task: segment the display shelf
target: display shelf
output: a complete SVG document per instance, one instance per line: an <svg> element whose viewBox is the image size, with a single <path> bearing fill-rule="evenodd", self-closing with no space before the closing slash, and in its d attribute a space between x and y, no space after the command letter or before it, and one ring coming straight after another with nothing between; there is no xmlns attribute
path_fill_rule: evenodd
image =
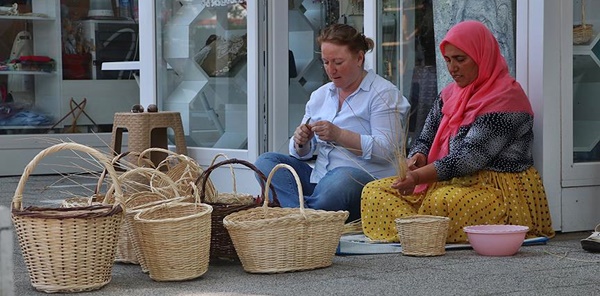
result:
<svg viewBox="0 0 600 296"><path fill-rule="evenodd" d="M53 21L56 19L53 17L33 16L29 16L25 15L14 16L0 15L0 20L4 20L21 21Z"/></svg>
<svg viewBox="0 0 600 296"><path fill-rule="evenodd" d="M28 5L21 9L22 15L0 15L0 26L7 28L3 33L3 42L8 45L12 44L11 56L3 56L5 60L13 59L23 55L44 56L52 59L52 63L34 63L18 65L24 70L8 70L5 66L0 72L0 76L7 79L7 91L13 94L13 100L17 103L21 103L31 106L30 112L53 119L60 117L60 82L59 69L62 61L60 57L61 45L61 26L58 18L60 9L60 0L31 0ZM0 129L12 131L13 134L47 133L48 127L32 125L34 126L2 126ZM26 46L13 42L22 31L28 32L31 36L31 50L27 50ZM23 48L23 51L18 50L14 53L15 48ZM24 13L25 9L32 9ZM28 44L24 40L22 44Z"/></svg>
<svg viewBox="0 0 600 296"><path fill-rule="evenodd" d="M1 125L0 128L0 130L13 129L49 129L53 127L50 125L31 126L25 126L19 125L21 126L7 125Z"/></svg>
<svg viewBox="0 0 600 296"><path fill-rule="evenodd" d="M140 65L139 61L129 61L127 62L124 61L120 62L103 62L102 65L102 70L138 70L140 69Z"/></svg>
<svg viewBox="0 0 600 296"><path fill-rule="evenodd" d="M39 75L44 76L49 75L47 76L55 75L56 73L56 71L49 72L41 71L0 71L0 75Z"/></svg>

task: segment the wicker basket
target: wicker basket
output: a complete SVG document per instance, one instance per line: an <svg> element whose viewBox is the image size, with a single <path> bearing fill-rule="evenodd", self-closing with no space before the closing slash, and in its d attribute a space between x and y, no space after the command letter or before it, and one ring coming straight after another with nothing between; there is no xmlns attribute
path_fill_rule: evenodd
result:
<svg viewBox="0 0 600 296"><path fill-rule="evenodd" d="M206 184L210 181L209 177L212 172L219 167L225 165L241 164L253 170L263 181L260 185L264 193L264 182L266 182L266 176L252 164L244 160L232 158L221 161L212 165L204 171L196 182L196 184L201 184L200 189L200 198L201 202L209 204L213 207L212 220L211 245L211 258L237 259L238 257L230 236L227 230L223 225L223 218L228 215L235 212L259 206L262 203L263 197L256 197L254 203L236 203L206 202ZM274 196L274 202L271 206L280 206L276 196Z"/></svg>
<svg viewBox="0 0 600 296"><path fill-rule="evenodd" d="M326 267L331 265L343 230L345 221L350 213L346 211L329 211L310 209L305 209L302 187L298 177L293 168L286 164L278 164L271 171L267 180L267 186L270 185L273 174L280 168L285 168L291 171L295 178L298 187L300 208L268 208L268 190L262 207L245 210L230 214L223 219L223 224L228 230L245 271L252 273L275 273L306 270Z"/></svg>
<svg viewBox="0 0 600 296"><path fill-rule="evenodd" d="M98 289L110 282L117 244L117 239L123 218L123 211L119 201L122 195L120 186L115 187L116 202L112 205L97 205L63 208L23 207L22 201L25 184L29 176L40 161L51 153L67 150L77 150L85 152L98 160L107 170L112 181L118 183L118 178L107 156L95 149L76 143L60 143L45 149L35 156L25 168L16 189L12 203L12 217L22 253L30 276L32 286L38 290L50 293L57 292L78 292Z"/></svg>
<svg viewBox="0 0 600 296"><path fill-rule="evenodd" d="M208 269L210 253L211 218L212 207L206 204L198 203L185 203L173 202L155 206L139 212L134 217L134 222L141 250L151 278L157 281L179 281L197 278L203 275Z"/></svg>
<svg viewBox="0 0 600 296"><path fill-rule="evenodd" d="M577 45L586 44L592 39L594 34L593 31L593 25L586 23L585 8L585 1L583 0L581 2L581 17L582 23L578 25L573 25L573 44Z"/></svg>
<svg viewBox="0 0 600 296"><path fill-rule="evenodd" d="M573 44L577 45L586 44L593 38L593 25L589 24L582 24L580 25L574 25L573 28Z"/></svg>
<svg viewBox="0 0 600 296"><path fill-rule="evenodd" d="M445 247L449 224L449 217L425 215L414 215L412 216L397 218L395 221L403 254L411 256L437 256L445 254Z"/></svg>
<svg viewBox="0 0 600 296"><path fill-rule="evenodd" d="M144 273L148 273L148 268L139 242L140 240L140 235L134 220L136 214L144 210L154 206L171 202L182 202L187 200L187 197L168 198L156 192L140 192L133 195L124 203L126 210L123 228L126 230L128 245L123 247L131 246L135 255L135 257L141 268ZM122 243L120 239L119 244L120 248Z"/></svg>

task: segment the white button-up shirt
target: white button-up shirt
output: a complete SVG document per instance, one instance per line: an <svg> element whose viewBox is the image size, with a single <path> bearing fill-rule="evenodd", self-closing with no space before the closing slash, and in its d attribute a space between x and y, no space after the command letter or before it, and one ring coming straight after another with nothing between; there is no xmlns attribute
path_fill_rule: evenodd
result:
<svg viewBox="0 0 600 296"><path fill-rule="evenodd" d="M360 134L362 155L358 156L350 151L334 143L320 140L317 135L309 142L311 149L307 155L300 157L295 149L293 138L289 139L289 154L300 159L309 159L317 151L317 159L310 179L312 183L317 183L329 170L342 166L349 166L363 169L376 178L392 176L397 174L397 159L394 152L404 147L403 140L408 122L407 117L410 106L407 99L403 97L397 87L387 80L376 74L373 70L369 70L357 90L347 97L338 112L339 92L333 83L329 82L313 92L305 108L305 112L302 123L311 118L310 122L322 120L327 120L341 128Z"/></svg>

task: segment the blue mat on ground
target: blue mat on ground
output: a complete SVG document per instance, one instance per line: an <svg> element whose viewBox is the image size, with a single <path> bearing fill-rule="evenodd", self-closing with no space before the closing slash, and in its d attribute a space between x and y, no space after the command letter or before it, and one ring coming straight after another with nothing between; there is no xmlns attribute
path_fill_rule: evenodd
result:
<svg viewBox="0 0 600 296"><path fill-rule="evenodd" d="M349 235L342 235L336 251L336 255L358 255L379 254L402 253L402 248L400 243L383 243L370 241L364 234L353 234ZM549 239L546 237L536 237L524 240L523 246L545 244ZM468 249L472 249L471 244L446 244L446 250Z"/></svg>

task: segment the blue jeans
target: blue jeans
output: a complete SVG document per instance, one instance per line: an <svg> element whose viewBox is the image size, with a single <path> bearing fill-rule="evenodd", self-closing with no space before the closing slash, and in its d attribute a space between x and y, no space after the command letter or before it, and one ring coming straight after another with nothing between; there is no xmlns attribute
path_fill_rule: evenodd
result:
<svg viewBox="0 0 600 296"><path fill-rule="evenodd" d="M284 163L289 165L294 168L300 180L304 197L304 204L306 208L335 211L338 210L344 210L349 211L350 215L347 221L353 221L360 218L361 193L363 186L374 179L371 175L363 170L352 167L339 167L329 171L326 174L317 184L310 182L310 176L313 169L306 162L287 155L273 152L268 152L259 156L255 164L256 167L267 176L277 164ZM271 183L277 194L277 197L282 207L299 207L299 195L296 182L292 174L288 170L280 169L272 176ZM273 196L270 192L269 196Z"/></svg>

